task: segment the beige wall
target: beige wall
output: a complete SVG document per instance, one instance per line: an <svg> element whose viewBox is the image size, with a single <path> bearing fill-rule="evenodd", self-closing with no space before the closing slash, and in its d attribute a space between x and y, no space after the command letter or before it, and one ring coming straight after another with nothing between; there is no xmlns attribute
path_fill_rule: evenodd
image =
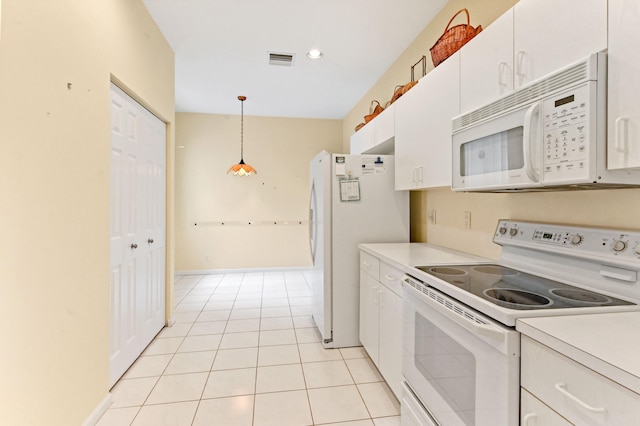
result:
<svg viewBox="0 0 640 426"><path fill-rule="evenodd" d="M427 73L434 69L429 50L442 34L452 16L460 9L465 8L469 10L471 23L474 27L481 25L485 28L518 1L516 0L450 0L420 34L406 49L383 76L365 95L354 107L344 119L343 134L344 151L348 153L350 136L354 133L354 129L357 124L363 121L363 116L368 113L371 100L377 100L383 104L390 100L396 85L409 83L411 75L411 66L419 60L424 54L427 58ZM467 16L463 14L455 19L452 25L464 23ZM421 67L417 66L415 72L416 79L420 77Z"/></svg>
<svg viewBox="0 0 640 426"><path fill-rule="evenodd" d="M483 194L453 193L448 187L433 190L411 192L411 241L426 241L480 255L496 258L500 255L500 247L492 243L492 236L498 220L502 218L596 226L640 229L640 189L607 190L540 193L502 194ZM517 2L513 0L486 0L471 2L460 0L451 0L415 41L410 45L399 59L344 119L343 142L347 148L354 127L366 112L371 99L387 100L394 86L408 80L410 66L423 54L429 55L428 50L441 34L451 16L462 7L467 7L470 12L472 25L482 24L486 28L489 24ZM471 229L465 229L464 219L465 211L471 212ZM429 223L428 216L430 211L435 211L435 223ZM433 64L429 61L429 71Z"/></svg>
<svg viewBox="0 0 640 426"><path fill-rule="evenodd" d="M619 228L640 229L640 189L628 189L509 194L487 194L453 193L447 188L416 193L422 200L426 199L429 209L436 210L436 225L428 223L426 215L421 218L419 223L427 230L427 241L476 254L496 258L500 255L500 247L490 242L498 220L504 218L523 220ZM464 229L464 211L471 211L471 229Z"/></svg>
<svg viewBox="0 0 640 426"><path fill-rule="evenodd" d="M309 172L309 160L322 150L340 153L342 124L341 120L323 120L244 116L244 160L258 171L257 176L241 177L226 174L227 169L240 160L240 115L224 115L177 113L176 118L176 215L176 271L186 271L242 268L297 267L310 265L308 234ZM248 94L244 112L251 110L251 98ZM282 221L292 221L286 226ZM237 99L228 100L239 104Z"/></svg>
<svg viewBox="0 0 640 426"><path fill-rule="evenodd" d="M109 168L110 164L109 85L112 76L122 83L169 124L169 147L173 142L174 100L173 54L140 0L62 1L3 0L1 17L0 76L0 140L3 151L0 157L0 299L0 401L0 425L80 425L108 394L109 298Z"/></svg>

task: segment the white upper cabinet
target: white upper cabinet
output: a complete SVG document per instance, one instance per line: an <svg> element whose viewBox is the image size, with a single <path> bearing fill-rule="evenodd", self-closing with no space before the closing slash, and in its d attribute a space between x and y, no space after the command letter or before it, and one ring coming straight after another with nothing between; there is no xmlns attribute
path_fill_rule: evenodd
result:
<svg viewBox="0 0 640 426"><path fill-rule="evenodd" d="M615 169L640 167L640 103L637 98L640 93L640 57L638 51L637 43L640 38L640 9L637 2L624 0L609 0L608 94L608 169Z"/></svg>
<svg viewBox="0 0 640 426"><path fill-rule="evenodd" d="M395 104L395 190L423 189L451 185L451 119L460 113L460 57L458 51L420 80L418 84L398 100Z"/></svg>
<svg viewBox="0 0 640 426"><path fill-rule="evenodd" d="M461 49L461 109L463 113L486 104L511 91L592 54L607 48L607 0L522 0L492 23Z"/></svg>
<svg viewBox="0 0 640 426"><path fill-rule="evenodd" d="M350 154L394 154L394 104L392 104L381 113L359 130L352 135L350 139Z"/></svg>
<svg viewBox="0 0 640 426"><path fill-rule="evenodd" d="M465 45L461 53L461 112L463 113L483 105L513 90L513 9L510 9Z"/></svg>
<svg viewBox="0 0 640 426"><path fill-rule="evenodd" d="M607 0L521 0L513 7L514 15L514 86L517 88L588 56L592 53L607 49Z"/></svg>

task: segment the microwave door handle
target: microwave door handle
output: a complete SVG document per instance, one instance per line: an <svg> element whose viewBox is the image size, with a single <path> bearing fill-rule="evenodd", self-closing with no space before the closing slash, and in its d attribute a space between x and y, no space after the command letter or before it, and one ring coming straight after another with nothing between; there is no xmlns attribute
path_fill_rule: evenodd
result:
<svg viewBox="0 0 640 426"><path fill-rule="evenodd" d="M533 120L533 116L539 108L539 102L535 102L527 111L524 118L523 141L523 152L526 174L534 182L539 182L540 178L535 166L533 162L535 157L533 149L534 149L534 144L532 140L532 137L535 132L532 131Z"/></svg>

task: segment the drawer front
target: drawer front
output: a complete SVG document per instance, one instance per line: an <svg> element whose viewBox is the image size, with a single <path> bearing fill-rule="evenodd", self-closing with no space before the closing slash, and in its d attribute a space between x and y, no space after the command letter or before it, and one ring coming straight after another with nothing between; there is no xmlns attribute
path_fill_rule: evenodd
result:
<svg viewBox="0 0 640 426"><path fill-rule="evenodd" d="M524 389L521 389L521 426L572 426L569 422Z"/></svg>
<svg viewBox="0 0 640 426"><path fill-rule="evenodd" d="M400 270L388 264L381 262L379 268L380 282L383 284L396 294L401 297L402 295L402 282L403 272Z"/></svg>
<svg viewBox="0 0 640 426"><path fill-rule="evenodd" d="M640 416L640 395L637 394L557 352L523 335L521 351L521 386L569 421L576 425L605 425L612 426L634 424Z"/></svg>
<svg viewBox="0 0 640 426"><path fill-rule="evenodd" d="M377 280L379 280L379 267L380 263L379 259L363 251L360 251L360 269L366 272L370 275Z"/></svg>

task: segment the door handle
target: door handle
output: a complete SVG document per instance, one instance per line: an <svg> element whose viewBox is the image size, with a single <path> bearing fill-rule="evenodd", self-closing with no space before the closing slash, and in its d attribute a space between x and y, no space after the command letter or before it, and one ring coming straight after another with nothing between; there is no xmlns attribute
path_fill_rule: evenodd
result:
<svg viewBox="0 0 640 426"><path fill-rule="evenodd" d="M534 149L538 147L532 141L534 133L533 129L534 123L533 115L538 112L540 103L536 101L527 111L524 118L523 145L523 150L526 174L532 182L537 183L540 179L534 160L536 152Z"/></svg>
<svg viewBox="0 0 640 426"><path fill-rule="evenodd" d="M568 398L586 410L591 412L598 413L606 412L606 408L602 407L593 407L588 404L569 392L566 388L566 384L561 382L554 385L555 389Z"/></svg>
<svg viewBox="0 0 640 426"><path fill-rule="evenodd" d="M622 153L628 153L628 125L629 117L618 117L615 121L615 139L614 137L615 147L616 151Z"/></svg>
<svg viewBox="0 0 640 426"><path fill-rule="evenodd" d="M132 243L130 246L131 249L137 249L138 247L139 246L135 243Z"/></svg>
<svg viewBox="0 0 640 426"><path fill-rule="evenodd" d="M520 76L521 78L525 76L525 74L523 71L524 66L523 61L525 55L525 51L518 51L516 54L516 75Z"/></svg>
<svg viewBox="0 0 640 426"><path fill-rule="evenodd" d="M523 426L528 426L530 425L530 421L536 419L537 417L538 416L534 413L527 413L523 418Z"/></svg>
<svg viewBox="0 0 640 426"><path fill-rule="evenodd" d="M507 85L503 80L504 71L507 65L505 62L500 62L498 66L498 85L499 85L501 89L507 86Z"/></svg>
<svg viewBox="0 0 640 426"><path fill-rule="evenodd" d="M154 243L154 239L152 238L150 238L147 240L148 244L152 244Z"/></svg>

